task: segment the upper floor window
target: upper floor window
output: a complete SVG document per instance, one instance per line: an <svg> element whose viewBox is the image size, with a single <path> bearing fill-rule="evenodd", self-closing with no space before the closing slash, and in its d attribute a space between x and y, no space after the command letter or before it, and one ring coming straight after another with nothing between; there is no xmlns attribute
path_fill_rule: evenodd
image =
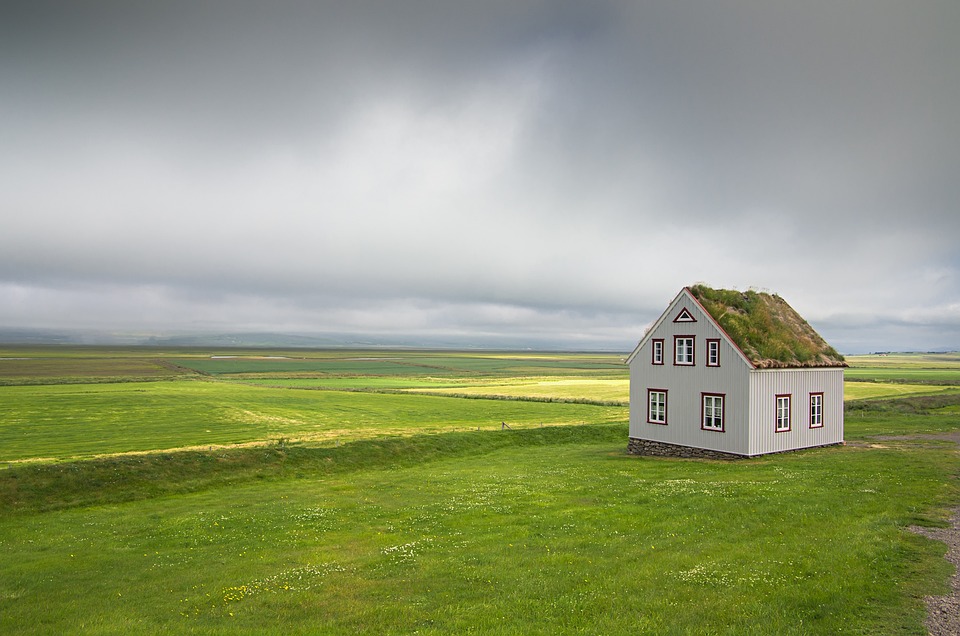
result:
<svg viewBox="0 0 960 636"><path fill-rule="evenodd" d="M720 339L707 339L707 360L706 365L716 367L720 366Z"/></svg>
<svg viewBox="0 0 960 636"><path fill-rule="evenodd" d="M783 432L791 430L791 395L776 395L776 432Z"/></svg>
<svg viewBox="0 0 960 636"><path fill-rule="evenodd" d="M702 429L724 432L724 395L718 394L702 393Z"/></svg>
<svg viewBox="0 0 960 636"><path fill-rule="evenodd" d="M662 365L664 362L664 339L654 339L652 342L652 364L657 365Z"/></svg>
<svg viewBox="0 0 960 636"><path fill-rule="evenodd" d="M674 336L675 348L675 365L694 365L694 336Z"/></svg>
<svg viewBox="0 0 960 636"><path fill-rule="evenodd" d="M823 392L818 393L810 393L810 420L809 424L810 428L818 428L823 426Z"/></svg>

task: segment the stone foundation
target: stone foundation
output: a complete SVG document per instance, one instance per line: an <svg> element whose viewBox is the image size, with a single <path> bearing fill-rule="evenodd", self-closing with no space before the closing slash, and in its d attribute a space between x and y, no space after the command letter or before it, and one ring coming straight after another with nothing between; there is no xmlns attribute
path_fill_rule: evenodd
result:
<svg viewBox="0 0 960 636"><path fill-rule="evenodd" d="M691 458L734 460L746 458L745 456L719 451L698 448L635 438L629 438L627 450L629 454L648 456Z"/></svg>
<svg viewBox="0 0 960 636"><path fill-rule="evenodd" d="M750 456L698 448L656 441L633 438L629 438L627 450L629 454L644 456L652 456L682 458L720 459L727 460L745 459ZM838 442L809 447L779 451L775 451L768 454L775 454L793 452L807 449L838 445L844 445L845 441Z"/></svg>

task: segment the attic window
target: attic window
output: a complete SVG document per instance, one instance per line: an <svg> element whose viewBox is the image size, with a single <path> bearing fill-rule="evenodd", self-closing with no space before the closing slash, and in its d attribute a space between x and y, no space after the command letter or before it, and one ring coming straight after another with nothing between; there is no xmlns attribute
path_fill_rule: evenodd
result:
<svg viewBox="0 0 960 636"><path fill-rule="evenodd" d="M654 339L652 342L652 365L664 365L664 339Z"/></svg>
<svg viewBox="0 0 960 636"><path fill-rule="evenodd" d="M720 366L720 339L707 339L707 357L706 366L716 367Z"/></svg>
<svg viewBox="0 0 960 636"><path fill-rule="evenodd" d="M687 308L683 308L673 321L674 323L683 322L696 322L696 319L692 315Z"/></svg>
<svg viewBox="0 0 960 636"><path fill-rule="evenodd" d="M675 365L684 366L692 366L695 364L694 349L695 336L674 336Z"/></svg>

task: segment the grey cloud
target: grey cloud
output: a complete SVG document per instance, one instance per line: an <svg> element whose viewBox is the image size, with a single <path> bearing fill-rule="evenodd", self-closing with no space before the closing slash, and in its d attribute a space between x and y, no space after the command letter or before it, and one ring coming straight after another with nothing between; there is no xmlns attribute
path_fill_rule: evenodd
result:
<svg viewBox="0 0 960 636"><path fill-rule="evenodd" d="M524 335L548 326L572 337L627 332L649 322L684 283L770 288L825 326L842 314L873 321L877 349L887 337L911 347L909 329L880 329L904 321L952 336L960 319L949 310L959 293L955 238L960 232L956 171L960 163L960 75L956 3L782 4L742 2L582 3L563 2L443 3L122 3L97 0L88 3L24 2L0 26L0 285L0 325L40 323L55 313L94 323L164 326L191 317L222 316L240 326L353 324L388 331L400 316L417 316L405 328L479 334L500 330ZM157 319L148 322L123 309L127 298L141 298Z"/></svg>

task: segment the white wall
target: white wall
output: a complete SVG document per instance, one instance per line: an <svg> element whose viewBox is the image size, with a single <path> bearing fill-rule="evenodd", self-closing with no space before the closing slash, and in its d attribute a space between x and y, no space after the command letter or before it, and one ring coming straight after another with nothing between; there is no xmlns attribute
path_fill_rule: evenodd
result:
<svg viewBox="0 0 960 636"><path fill-rule="evenodd" d="M747 455L749 451L748 416L749 366L698 305L685 294L680 294L630 362L630 437ZM725 394L724 432L701 430L701 392ZM667 390L667 425L647 423L648 388ZM674 335L689 335L695 337L695 365L691 366L674 366ZM720 338L720 367L707 367L707 338ZM664 365L652 365L652 341L658 338L664 339ZM696 322L673 323L673 319L684 306L696 318Z"/></svg>
<svg viewBox="0 0 960 636"><path fill-rule="evenodd" d="M837 443L843 441L843 368L828 368L824 369L809 369L753 370L750 374L750 417L752 422L749 443L749 454L753 455ZM791 394L791 431L776 433L776 398L778 394ZM823 392L823 427L811 429L809 425L809 395L818 392Z"/></svg>

